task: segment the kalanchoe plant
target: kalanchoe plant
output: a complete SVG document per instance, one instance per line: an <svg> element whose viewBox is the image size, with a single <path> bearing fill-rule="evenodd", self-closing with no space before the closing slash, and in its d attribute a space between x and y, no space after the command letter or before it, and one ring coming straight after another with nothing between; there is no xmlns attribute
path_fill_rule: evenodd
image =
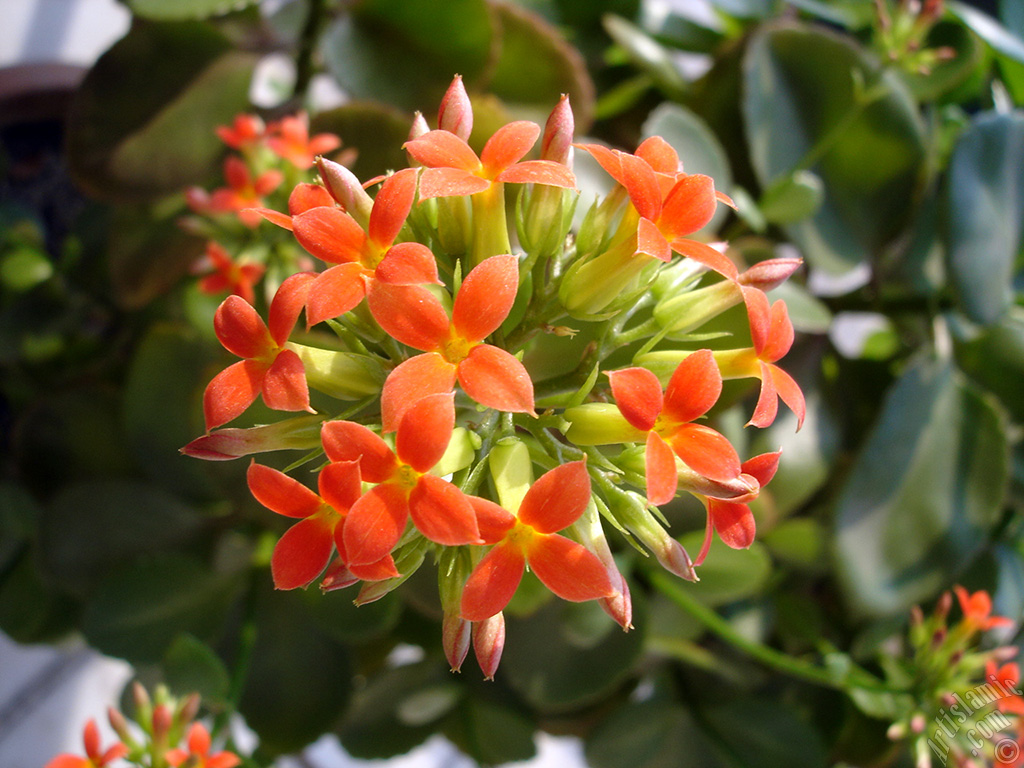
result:
<svg viewBox="0 0 1024 768"><path fill-rule="evenodd" d="M318 264L280 281L265 321L244 295L229 296L216 312L215 331L225 348L242 358L212 380L204 395L208 433L183 449L198 458L227 459L278 449L313 448L296 466L315 465L316 493L308 471L290 475L252 460L247 477L252 494L269 510L297 520L273 550L272 576L280 590L319 583L326 592L362 582L356 603L373 602L401 584L430 556L439 566L444 648L452 669L459 669L471 643L486 677L495 675L504 642L503 614L527 567L556 595L574 602L596 600L626 630L632 626L630 593L602 530L602 519L676 575L696 582L714 530L731 548L749 547L756 531L749 505L778 467L778 451L744 460L724 435L701 422L720 398L723 378L758 378L762 389L749 423L762 428L774 422L779 397L803 420L804 402L798 384L776 364L793 342L793 329L781 300L771 306L764 293L797 270L799 259L768 260L741 273L722 244L704 243L701 233L726 197L708 176L686 173L674 149L660 137L646 140L634 155L588 143L579 147L594 156L616 183L605 199L594 202L577 232L570 231L579 195L572 169L573 119L567 97L556 104L545 129L524 120L501 127L477 154L467 143L474 114L461 80L457 76L443 99L435 131L417 117L405 147L412 166L363 184L345 166L317 157L322 186L297 182L285 213L253 201L254 212L291 233ZM696 562L667 531L658 509L682 491L691 494L707 507L707 537ZM730 350L702 350L690 334L737 303L748 309L751 342ZM275 426L228 427L259 395L270 409L316 413L281 419ZM578 358L554 374L531 367L530 358L540 344ZM665 281L669 289L651 290L661 272L683 262L703 280ZM310 334L301 346L289 338L303 311ZM571 342L577 323L594 339L582 348ZM244 119L231 134L258 136ZM319 444L300 440L320 423ZM540 159L525 159L543 133Z"/></svg>

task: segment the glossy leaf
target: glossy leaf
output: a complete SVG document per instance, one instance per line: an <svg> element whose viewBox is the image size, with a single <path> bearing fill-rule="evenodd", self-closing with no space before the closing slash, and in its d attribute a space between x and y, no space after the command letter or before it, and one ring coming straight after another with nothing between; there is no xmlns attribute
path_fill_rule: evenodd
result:
<svg viewBox="0 0 1024 768"><path fill-rule="evenodd" d="M992 404L960 379L948 363L924 359L908 370L888 392L877 420L840 493L835 514L837 566L843 589L856 611L877 615L900 611L938 591L971 560L1000 516L1009 471L1006 428Z"/></svg>
<svg viewBox="0 0 1024 768"><path fill-rule="evenodd" d="M79 88L69 116L67 147L69 165L76 180L92 194L103 199L135 202L173 192L210 175L223 151L223 145L214 132L216 126L230 123L234 115L249 108L248 89L256 56L232 49L226 37L212 27L198 22L139 23L135 24L127 35L100 57Z"/></svg>
<svg viewBox="0 0 1024 768"><path fill-rule="evenodd" d="M781 177L806 169L823 179L826 199L812 219L792 224L788 231L814 267L839 274L872 257L907 224L923 170L924 152L923 131L912 100L894 72L882 73L872 59L848 38L801 25L765 27L754 35L744 61L744 96L742 105L752 163L762 186L769 187Z"/></svg>
<svg viewBox="0 0 1024 768"><path fill-rule="evenodd" d="M183 696L194 692L199 694L206 706L215 708L224 704L229 693L230 680L227 668L209 645L188 632L180 632L172 641L163 656L161 663L164 680L172 693Z"/></svg>
<svg viewBox="0 0 1024 768"><path fill-rule="evenodd" d="M1001 318L1013 301L1011 278L1024 236L1024 141L1024 113L1016 112L1009 114L986 113L976 117L971 126L958 140L950 161L947 191L948 223L946 234L948 268L962 308L971 319L984 324L993 324Z"/></svg>
<svg viewBox="0 0 1024 768"><path fill-rule="evenodd" d="M153 20L164 21L199 19L225 14L256 3L258 0L127 0L128 5L134 14L139 17Z"/></svg>

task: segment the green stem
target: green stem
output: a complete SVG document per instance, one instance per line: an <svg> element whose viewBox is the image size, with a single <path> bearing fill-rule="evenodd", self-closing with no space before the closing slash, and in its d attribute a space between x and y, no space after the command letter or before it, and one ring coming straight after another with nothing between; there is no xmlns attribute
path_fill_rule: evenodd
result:
<svg viewBox="0 0 1024 768"><path fill-rule="evenodd" d="M669 574L659 571L652 571L649 575L652 585L662 594L721 638L762 663L780 672L811 683L838 690L845 691L852 680L843 680L822 667L798 659L744 637L716 612L695 599ZM883 692L894 692L865 670L857 669L856 687Z"/></svg>
<svg viewBox="0 0 1024 768"><path fill-rule="evenodd" d="M313 62L321 27L325 19L325 0L309 0L309 11L302 30L299 42L299 49L296 56L296 79L293 91L293 97L300 97L304 95L312 80L314 73Z"/></svg>

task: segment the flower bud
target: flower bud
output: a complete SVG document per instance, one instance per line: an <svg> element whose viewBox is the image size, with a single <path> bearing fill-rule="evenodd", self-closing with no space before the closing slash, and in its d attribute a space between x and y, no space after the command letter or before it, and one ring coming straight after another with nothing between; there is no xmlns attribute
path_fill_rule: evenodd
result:
<svg viewBox="0 0 1024 768"><path fill-rule="evenodd" d="M444 477L467 467L473 462L480 444L479 436L462 427L455 427L453 431L447 447L441 458L430 471L431 474Z"/></svg>
<svg viewBox="0 0 1024 768"><path fill-rule="evenodd" d="M636 253L636 238L622 241L595 257L574 263L566 273L559 290L559 298L570 315L585 320L609 317L622 305L632 300L634 294L653 278L660 261L644 254Z"/></svg>
<svg viewBox="0 0 1024 768"><path fill-rule="evenodd" d="M647 434L633 426L623 417L617 406L611 403L587 403L582 405L567 408L564 413L564 418L571 424L564 434L569 441L579 446L604 445L623 443L644 442Z"/></svg>
<svg viewBox="0 0 1024 768"><path fill-rule="evenodd" d="M185 697L180 703L177 715L175 719L178 725L182 727L193 721L198 714L201 702L201 696L197 693L192 693Z"/></svg>
<svg viewBox="0 0 1024 768"><path fill-rule="evenodd" d="M542 159L559 163L572 169L573 151L574 118L567 94L563 94L550 114L545 126L542 140L541 153Z"/></svg>
<svg viewBox="0 0 1024 768"><path fill-rule="evenodd" d="M397 577L374 582L368 582L364 584L354 601L358 607L373 602L382 598L398 587L416 572L424 561L426 540L421 537L411 543L401 547L399 551L394 557L396 568L401 575Z"/></svg>
<svg viewBox="0 0 1024 768"><path fill-rule="evenodd" d="M472 132L473 122L472 106L464 86L461 75L456 75L446 92L441 102L438 115L438 128L451 132L467 143Z"/></svg>
<svg viewBox="0 0 1024 768"><path fill-rule="evenodd" d="M364 228L368 226L373 200L363 187L357 177L345 166L320 156L315 161L322 181L332 198Z"/></svg>
<svg viewBox="0 0 1024 768"><path fill-rule="evenodd" d="M803 262L801 258L780 258L766 260L755 264L737 277L737 282L744 286L753 287L766 292L771 290L783 283L799 269Z"/></svg>
<svg viewBox="0 0 1024 768"><path fill-rule="evenodd" d="M499 502L504 508L513 511L518 510L523 499L530 488L534 480L529 450L524 442L516 438L504 438L497 443L491 451L488 459L490 472L498 494Z"/></svg>
<svg viewBox="0 0 1024 768"><path fill-rule="evenodd" d="M502 611L483 621L474 623L472 629L473 648L477 661L487 680L493 680L501 659L505 641L505 621Z"/></svg>
<svg viewBox="0 0 1024 768"><path fill-rule="evenodd" d="M130 729L127 720L121 712L113 707L108 707L107 713L109 722L112 728L120 739L130 747L134 746L135 743Z"/></svg>
<svg viewBox="0 0 1024 768"><path fill-rule="evenodd" d="M165 740L173 724L173 715L169 707L164 703L159 703L153 708L152 719L152 738L154 742Z"/></svg>
<svg viewBox="0 0 1024 768"><path fill-rule="evenodd" d="M666 338L674 339L690 332L743 301L743 296L740 287L730 280L723 280L711 285L671 296L657 303L654 309L654 317L666 332Z"/></svg>
<svg viewBox="0 0 1024 768"><path fill-rule="evenodd" d="M358 582L359 578L355 576L350 572L346 563L340 557L336 557L329 566L320 584L320 590L325 593L346 588Z"/></svg>
<svg viewBox="0 0 1024 768"><path fill-rule="evenodd" d="M379 362L371 356L335 350L325 349L289 342L286 347L296 352L303 364L307 381L310 387L327 395L342 400L357 400L379 393L382 388L385 377L385 371Z"/></svg>
<svg viewBox="0 0 1024 768"><path fill-rule="evenodd" d="M632 628L632 606L628 583L619 570L605 536L596 504L591 498L584 513L573 525L573 530L581 544L598 557L606 569L615 593L609 597L599 598L599 603L604 611L626 631Z"/></svg>
<svg viewBox="0 0 1024 768"><path fill-rule="evenodd" d="M443 616L442 625L442 644L446 658L452 672L459 672L463 663L467 657L473 632L472 623L462 618L457 611L452 612L446 611Z"/></svg>
<svg viewBox="0 0 1024 768"><path fill-rule="evenodd" d="M215 461L229 460L257 453L279 450L309 450L320 445L320 430L324 417L315 415L302 415L266 425L249 428L229 428L218 430L193 440L179 451L184 454L192 457Z"/></svg>

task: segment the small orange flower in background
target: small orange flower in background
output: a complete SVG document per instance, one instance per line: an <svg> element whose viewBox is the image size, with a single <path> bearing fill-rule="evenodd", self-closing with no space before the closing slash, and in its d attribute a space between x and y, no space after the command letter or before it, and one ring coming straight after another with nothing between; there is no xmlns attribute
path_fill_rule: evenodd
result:
<svg viewBox="0 0 1024 768"><path fill-rule="evenodd" d="M1010 618L992 615L992 599L984 589L970 594L962 585L955 585L954 590L963 614L963 620L967 628L972 631L987 631L992 628L1004 626L1012 626L1013 622Z"/></svg>
<svg viewBox="0 0 1024 768"><path fill-rule="evenodd" d="M475 497L471 499L479 518L481 538L494 546L475 568L464 588L461 605L461 617L472 622L483 621L499 613L510 601L521 580L527 565L549 589L563 599L578 602L612 596L615 592L606 568L596 556L581 545L557 533L581 517L590 500L591 488L585 462L577 461L555 468L539 478L528 490L515 515L491 501Z"/></svg>
<svg viewBox="0 0 1024 768"><path fill-rule="evenodd" d="M167 752L165 758L168 763L175 768L186 766L190 768L233 768L241 763L240 758L234 753L227 751L222 751L210 754L211 744L211 738L205 727L199 723L192 723L187 738L187 751L182 749L174 749Z"/></svg>
<svg viewBox="0 0 1024 768"><path fill-rule="evenodd" d="M324 133L309 137L309 121L307 113L303 112L296 115L288 116L267 126L267 143L271 150L300 169L308 169L312 167L316 157L329 152L341 146L341 141L337 135Z"/></svg>
<svg viewBox="0 0 1024 768"><path fill-rule="evenodd" d="M197 285L203 293L215 295L227 291L240 297L250 305L255 303L254 285L264 276L265 268L262 264L236 262L222 246L212 240L207 243L205 257L196 265L198 269L211 268L212 272L202 277Z"/></svg>
<svg viewBox="0 0 1024 768"><path fill-rule="evenodd" d="M113 762L122 758L128 754L128 749L122 742L117 742L106 749L102 748L99 729L94 719L89 719L85 726L83 734L83 743L86 757L68 754L61 754L55 757L46 764L45 768L103 768Z"/></svg>

